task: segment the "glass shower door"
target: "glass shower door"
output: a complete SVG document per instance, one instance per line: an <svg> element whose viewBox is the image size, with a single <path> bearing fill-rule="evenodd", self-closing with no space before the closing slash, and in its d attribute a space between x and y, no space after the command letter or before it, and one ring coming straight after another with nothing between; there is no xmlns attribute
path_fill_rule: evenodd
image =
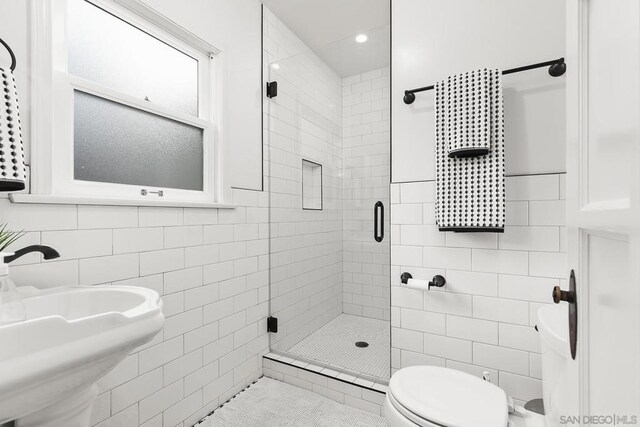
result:
<svg viewBox="0 0 640 427"><path fill-rule="evenodd" d="M271 352L313 364L320 368L382 382L389 379L390 313L389 153L390 149L389 110L389 66L347 76L340 75L324 61L328 56L342 49L338 43L317 51L301 50L297 53L269 64L268 81L277 83L277 95L268 100L266 120L270 208L270 316L277 318L278 332L270 334Z"/></svg>

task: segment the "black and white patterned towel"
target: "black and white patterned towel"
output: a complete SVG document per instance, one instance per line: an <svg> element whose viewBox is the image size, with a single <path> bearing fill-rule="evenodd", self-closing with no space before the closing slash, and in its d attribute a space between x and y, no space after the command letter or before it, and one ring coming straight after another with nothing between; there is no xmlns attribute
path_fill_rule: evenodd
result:
<svg viewBox="0 0 640 427"><path fill-rule="evenodd" d="M449 157L473 157L487 154L490 149L491 128L492 122L501 118L493 115L492 104L502 99L502 90L500 82L501 72L497 70L481 69L465 73L454 75L438 83L440 89L439 94L447 101L441 104L446 119L445 126Z"/></svg>
<svg viewBox="0 0 640 427"><path fill-rule="evenodd" d="M25 189L26 173L22 140L22 132L18 108L18 100L15 77L10 69L0 68L0 94L2 94L2 102L0 105L0 191L19 191Z"/></svg>
<svg viewBox="0 0 640 427"><path fill-rule="evenodd" d="M435 147L436 169L436 222L441 231L482 232L503 232L505 223L505 162L503 101L501 81L501 74L499 70L487 70L492 87L488 101L484 107L475 99L477 111L483 110L489 121L487 140L489 150L487 154L474 157L449 157L450 149L458 145L451 136L481 135L483 131L475 119L468 134L466 126L463 131L449 130L452 122L450 102L446 95L447 79L436 84L435 91L435 118L436 140Z"/></svg>

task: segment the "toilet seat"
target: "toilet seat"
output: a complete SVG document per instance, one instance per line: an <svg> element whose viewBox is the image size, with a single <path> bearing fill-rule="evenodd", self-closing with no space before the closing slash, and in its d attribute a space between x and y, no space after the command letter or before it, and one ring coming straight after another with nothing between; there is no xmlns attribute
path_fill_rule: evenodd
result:
<svg viewBox="0 0 640 427"><path fill-rule="evenodd" d="M402 369L394 374L390 380L385 412L392 412L395 419L403 418L408 422L397 425L442 426L469 427L507 427L509 420L507 396L502 389L490 383L463 372L446 368L431 366L414 366Z"/></svg>
<svg viewBox="0 0 640 427"><path fill-rule="evenodd" d="M383 408L384 416L387 422L388 426L393 427L440 427L412 413L405 408L389 393L387 393Z"/></svg>

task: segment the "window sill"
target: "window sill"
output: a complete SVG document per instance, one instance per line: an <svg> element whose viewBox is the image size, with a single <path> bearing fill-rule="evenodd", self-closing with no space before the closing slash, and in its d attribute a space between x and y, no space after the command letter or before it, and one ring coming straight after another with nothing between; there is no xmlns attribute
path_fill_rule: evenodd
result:
<svg viewBox="0 0 640 427"><path fill-rule="evenodd" d="M185 208L201 208L234 209L239 205L209 202L187 201L149 200L116 199L112 198L96 198L86 197L68 196L46 195L30 194L10 193L9 198L12 203L23 204L43 204L86 205L136 206L170 207Z"/></svg>

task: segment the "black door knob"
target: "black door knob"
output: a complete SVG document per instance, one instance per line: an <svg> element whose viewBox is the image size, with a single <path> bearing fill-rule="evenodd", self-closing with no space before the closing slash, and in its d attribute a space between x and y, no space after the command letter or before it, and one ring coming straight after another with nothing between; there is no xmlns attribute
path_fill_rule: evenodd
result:
<svg viewBox="0 0 640 427"><path fill-rule="evenodd" d="M563 301L570 303L575 303L575 291L563 291L558 285L553 288L552 294L553 302L558 304Z"/></svg>

